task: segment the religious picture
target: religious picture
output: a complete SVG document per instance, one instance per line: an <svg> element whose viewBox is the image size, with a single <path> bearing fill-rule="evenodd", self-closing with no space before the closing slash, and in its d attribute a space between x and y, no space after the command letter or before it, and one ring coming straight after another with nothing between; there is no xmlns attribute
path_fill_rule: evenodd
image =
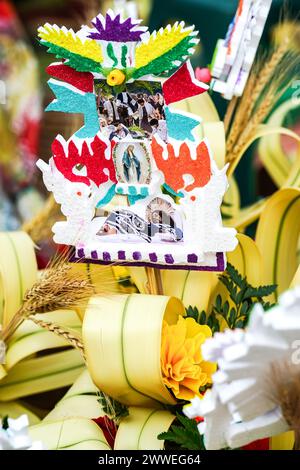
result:
<svg viewBox="0 0 300 470"><path fill-rule="evenodd" d="M138 184L144 185L150 183L151 175L151 167L149 150L144 143L133 140L127 140L122 142L118 142L115 146L113 152L113 156L118 182L131 185Z"/></svg>

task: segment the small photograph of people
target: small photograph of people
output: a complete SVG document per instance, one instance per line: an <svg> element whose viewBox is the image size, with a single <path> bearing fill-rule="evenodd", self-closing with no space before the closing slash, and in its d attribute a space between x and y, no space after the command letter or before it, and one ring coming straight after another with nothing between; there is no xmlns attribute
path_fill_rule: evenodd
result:
<svg viewBox="0 0 300 470"><path fill-rule="evenodd" d="M112 88L107 84L105 80L95 80L95 88L97 99L97 106L101 130L108 139L122 140L126 136L136 139L146 138L150 139L155 134L159 136L162 140L167 141L167 128L164 109L164 101L160 82L141 81L137 81L127 84L126 89L116 95L112 95Z"/></svg>

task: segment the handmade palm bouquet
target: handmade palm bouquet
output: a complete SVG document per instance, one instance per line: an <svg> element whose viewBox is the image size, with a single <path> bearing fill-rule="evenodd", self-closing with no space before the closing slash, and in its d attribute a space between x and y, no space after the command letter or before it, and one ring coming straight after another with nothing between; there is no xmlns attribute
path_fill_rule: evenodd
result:
<svg viewBox="0 0 300 470"><path fill-rule="evenodd" d="M299 328L298 319L291 313L282 321L287 302L275 307L279 294L298 283L299 188L299 158L287 162L277 137L284 133L299 143L299 136L282 126L284 113L297 104L288 100L272 114L273 107L289 86L298 59L285 44L275 49L266 60L254 60L271 1L241 1L237 13L225 40L219 41L212 66L210 84L197 80L189 60L199 40L194 28L179 22L151 34L138 21L109 11L105 16L99 15L77 32L49 24L39 28L39 40L59 61L48 66L49 85L55 97L46 110L83 114L84 125L67 139L57 135L52 145L50 162L37 161L46 187L52 194L49 205L59 204L63 217L53 225L54 241L68 248L42 273L37 273L33 243L25 233L1 234L0 261L2 308L2 365L0 388L0 410L14 418L24 411L32 422L28 434L33 441L41 441L46 448L137 450L175 448L194 449L238 448L264 437L268 448L293 447L293 435L279 435L292 428L299 440L295 389L299 388L298 364L294 364L288 379L280 373L285 361L291 362L290 353ZM273 196L245 209L240 209L239 192L233 172L247 149L259 137L259 152L266 167L279 188ZM26 411L31 395L73 385L46 417ZM230 101L224 121L220 120L208 90L222 93ZM46 226L50 207L26 228L37 243L39 239L37 228ZM273 367L277 368L276 394L268 396L271 386L263 385L262 375L270 373ZM243 233L246 227L258 219L255 241ZM299 293L290 293L293 312L297 310Z"/></svg>

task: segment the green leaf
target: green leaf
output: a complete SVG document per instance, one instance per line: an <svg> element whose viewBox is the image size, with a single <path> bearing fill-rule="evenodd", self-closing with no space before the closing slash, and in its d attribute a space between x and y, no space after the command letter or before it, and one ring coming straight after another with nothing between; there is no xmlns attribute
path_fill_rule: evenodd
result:
<svg viewBox="0 0 300 470"><path fill-rule="evenodd" d="M199 315L200 317L199 310L195 307L189 306L186 310L186 316L190 318L193 318L198 324L199 320Z"/></svg>
<svg viewBox="0 0 300 470"><path fill-rule="evenodd" d="M214 320L212 330L213 333L221 331L220 330L220 324L217 318L214 318Z"/></svg>
<svg viewBox="0 0 300 470"><path fill-rule="evenodd" d="M267 311L271 306L270 304L264 302L263 297L268 296L276 290L277 285L269 285L257 287L253 287L247 282L247 278L242 276L234 266L228 263L226 272L220 275L219 278L220 282L224 285L228 292L230 299L235 303L235 314L231 311L228 319L228 302L225 302L222 306L222 300L221 295L217 297L213 310L224 317L232 328L236 327L235 322L239 319L241 327L247 324L253 303L260 302Z"/></svg>
<svg viewBox="0 0 300 470"><path fill-rule="evenodd" d="M200 315L200 322L198 322L202 325L206 325L207 322L206 315L205 311L202 311Z"/></svg>
<svg viewBox="0 0 300 470"><path fill-rule="evenodd" d="M231 308L229 318L229 322L231 326L234 326L235 320L236 320L237 312L234 308Z"/></svg>
<svg viewBox="0 0 300 470"><path fill-rule="evenodd" d="M225 212L221 212L222 218L224 220L228 220L232 219L232 215L224 213Z"/></svg>
<svg viewBox="0 0 300 470"><path fill-rule="evenodd" d="M213 313L208 317L207 324L211 329L213 332L213 329L215 322L214 318L214 314Z"/></svg>
<svg viewBox="0 0 300 470"><path fill-rule="evenodd" d="M190 306L186 308L186 313L187 317L191 317L193 315L194 311L193 307L191 306Z"/></svg>
<svg viewBox="0 0 300 470"><path fill-rule="evenodd" d="M235 267L229 263L227 263L227 266L226 271L230 278L238 287L243 288L245 285L246 278L242 278L242 277Z"/></svg>
<svg viewBox="0 0 300 470"><path fill-rule="evenodd" d="M245 300L242 304L242 306L240 312L241 315L246 315L248 312L250 306L248 302L248 301Z"/></svg>
<svg viewBox="0 0 300 470"><path fill-rule="evenodd" d="M222 312L224 317L227 318L228 312L229 312L229 308L230 306L228 301L226 301L223 306L222 308Z"/></svg>
<svg viewBox="0 0 300 470"><path fill-rule="evenodd" d="M245 319L243 320L236 321L238 322L235 324L235 328L242 328L242 329L246 326L246 322Z"/></svg>
<svg viewBox="0 0 300 470"><path fill-rule="evenodd" d="M196 421L183 416L177 412L177 423L180 425L173 424L167 432L162 433L158 435L158 439L167 441L172 442L178 445L182 448L188 450L205 450L203 439L198 430Z"/></svg>
<svg viewBox="0 0 300 470"><path fill-rule="evenodd" d="M263 297L271 295L276 289L277 287L277 285L271 285L261 286L257 288L255 288L250 285L249 285L245 293L245 298L254 297Z"/></svg>
<svg viewBox="0 0 300 470"><path fill-rule="evenodd" d="M111 419L117 423L121 420L120 419L125 417L129 415L128 407L125 405L110 397L100 390L98 393L98 400L105 414L111 418Z"/></svg>
<svg viewBox="0 0 300 470"><path fill-rule="evenodd" d="M245 290L243 289L242 289L237 293L236 298L236 303L239 305L244 299Z"/></svg>
<svg viewBox="0 0 300 470"><path fill-rule="evenodd" d="M221 295L219 295L216 297L215 306L216 310L219 312L223 311L222 310L222 299Z"/></svg>
<svg viewBox="0 0 300 470"><path fill-rule="evenodd" d="M236 286L233 286L229 292L230 296L230 297L237 306L239 304L237 296L238 292L238 290Z"/></svg>
<svg viewBox="0 0 300 470"><path fill-rule="evenodd" d="M275 305L270 303L271 302L263 302L263 304L262 304L265 311L267 311L273 307Z"/></svg>
<svg viewBox="0 0 300 470"><path fill-rule="evenodd" d="M190 307L186 308L186 316L190 318L193 318L198 324L205 325L207 324L207 320L205 311L201 311L201 314L199 311L197 307L188 306Z"/></svg>
<svg viewBox="0 0 300 470"><path fill-rule="evenodd" d="M234 204L224 201L222 202L222 206L227 207L232 207L233 205Z"/></svg>
<svg viewBox="0 0 300 470"><path fill-rule="evenodd" d="M3 430L7 430L9 427L8 420L9 416L7 415L3 417L2 420L2 428Z"/></svg>
<svg viewBox="0 0 300 470"><path fill-rule="evenodd" d="M207 320L207 327L208 325L211 329L213 334L216 332L220 331L220 327L219 322L214 313L213 311L208 317Z"/></svg>

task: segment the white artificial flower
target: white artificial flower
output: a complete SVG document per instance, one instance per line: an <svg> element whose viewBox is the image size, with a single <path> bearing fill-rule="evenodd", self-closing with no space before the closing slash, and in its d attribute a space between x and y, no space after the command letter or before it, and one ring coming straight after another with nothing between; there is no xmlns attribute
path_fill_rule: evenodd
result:
<svg viewBox="0 0 300 470"><path fill-rule="evenodd" d="M218 370L213 376L213 386L211 390L207 391L203 399L196 398L182 410L190 419L200 416L204 418L204 422L198 425L199 432L204 435L205 446L209 450L224 448L228 447L233 448L241 447L255 440L273 436L288 431L289 427L282 414L281 409L275 401L272 382L272 366L274 362L292 364L300 369L300 363L292 360L295 355L295 345L298 339L300 349L300 289L296 288L283 294L279 299L279 304L266 313L260 304L255 305L251 314L249 324L246 330L227 330L221 333L217 333L202 346L202 352L204 360L218 363Z"/></svg>

